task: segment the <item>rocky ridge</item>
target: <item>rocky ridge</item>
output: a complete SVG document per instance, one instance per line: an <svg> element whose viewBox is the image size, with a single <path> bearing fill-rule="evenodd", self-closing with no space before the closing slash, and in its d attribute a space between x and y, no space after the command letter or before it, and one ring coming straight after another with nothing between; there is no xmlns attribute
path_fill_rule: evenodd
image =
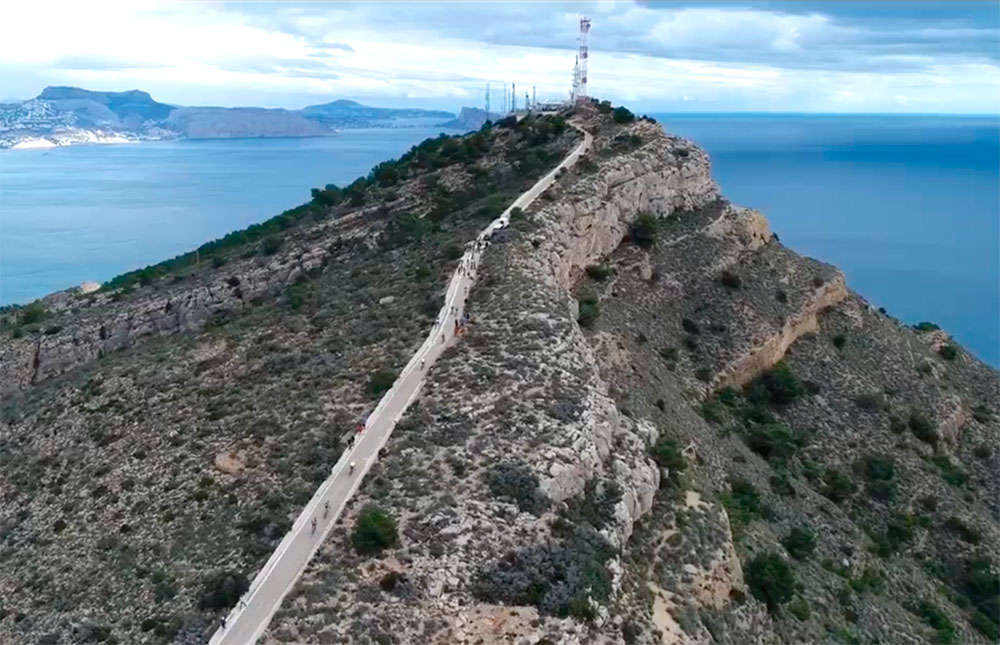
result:
<svg viewBox="0 0 1000 645"><path fill-rule="evenodd" d="M981 643L991 621L963 611L961 574L934 573L958 595L940 597L927 573L883 541L906 540L895 527L901 515L882 499L884 468L905 472L892 499L917 499L910 485L954 501L953 484L934 479L953 453L982 493L969 493L953 526L966 526L991 505L998 484L987 473L996 456L971 451L999 429L994 415L997 374L969 356L954 366L938 365L918 334L892 321L847 290L840 270L782 248L761 213L726 203L711 179L708 158L697 147L642 120L620 127L607 117L585 112L577 116L595 135L594 152L537 201L489 251L468 307L474 323L461 342L434 366L419 404L400 424L354 503L354 511L373 503L398 519L401 544L381 559L354 553L349 536L355 513L349 513L272 623L271 642L616 642L635 643L862 642L907 636L916 643L936 628L939 638ZM892 459L879 456L906 413L916 428L923 408L944 439L928 453L917 440ZM788 598L764 602L773 589L756 556L772 554L789 565ZM889 345L846 350L837 329L840 319L850 320L852 340L865 330ZM888 434L875 418L861 431L852 429L860 405L881 409L894 429ZM919 374L950 371L960 393L946 394ZM892 386L879 396L871 365L893 366ZM938 520L907 515L925 538L933 538ZM791 527L811 546L807 555L787 546ZM838 362L852 386L834 397L845 386L823 371ZM643 245L646 213L655 216L656 242ZM876 503L866 502L853 478L867 479ZM998 556L985 539L975 539L987 561ZM908 584L922 589L922 604L909 603ZM800 357L826 346L816 364ZM972 531L998 532L995 519ZM893 557L902 575L879 560ZM864 431L881 438L860 444Z"/></svg>

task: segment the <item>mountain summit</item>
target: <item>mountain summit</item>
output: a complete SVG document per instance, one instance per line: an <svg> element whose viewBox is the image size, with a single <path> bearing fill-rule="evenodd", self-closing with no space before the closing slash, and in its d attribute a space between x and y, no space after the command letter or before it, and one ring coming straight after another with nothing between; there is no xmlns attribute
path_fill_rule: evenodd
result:
<svg viewBox="0 0 1000 645"><path fill-rule="evenodd" d="M729 203L714 180L705 151L624 108L597 102L550 114L511 116L463 136L434 137L349 184L314 187L309 202L169 260L115 278L94 293L64 292L0 313L0 497L0 590L0 642L205 642L221 625L265 627L277 643L772 643L991 643L1000 635L1000 377L932 322L908 327L851 290L841 270L783 247L763 213ZM400 373L429 339L440 355L420 369L409 408L390 410L392 432L357 472L348 466L373 414L385 428L383 396L400 400ZM250 587L276 549L316 553L307 568L275 572L280 588ZM324 514L325 484L348 467L339 492L350 497L336 522ZM273 619L267 611L292 583ZM447 308L458 285L463 307ZM320 518L330 533L309 529Z"/></svg>

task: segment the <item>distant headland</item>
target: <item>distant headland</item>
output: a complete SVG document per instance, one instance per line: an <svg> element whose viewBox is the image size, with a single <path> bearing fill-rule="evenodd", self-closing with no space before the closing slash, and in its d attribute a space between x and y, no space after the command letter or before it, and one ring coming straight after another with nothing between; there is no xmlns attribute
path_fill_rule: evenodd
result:
<svg viewBox="0 0 1000 645"><path fill-rule="evenodd" d="M151 140L184 139L330 136L339 129L358 128L389 128L436 125L448 128L465 129L465 119L448 111L407 108L398 109L367 106L352 100L343 99L295 110L242 107L238 108L182 106L158 102L147 92L139 90L116 92L93 91L74 87L50 86L33 99L0 104L0 149L17 149L51 147L87 143L121 143Z"/></svg>

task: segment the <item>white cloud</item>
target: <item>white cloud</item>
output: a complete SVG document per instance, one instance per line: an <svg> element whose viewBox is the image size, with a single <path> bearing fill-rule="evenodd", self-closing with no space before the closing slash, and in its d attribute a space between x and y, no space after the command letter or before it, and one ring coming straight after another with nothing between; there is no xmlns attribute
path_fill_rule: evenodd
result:
<svg viewBox="0 0 1000 645"><path fill-rule="evenodd" d="M239 5L137 2L95 4L15 3L5 8L5 21L12 26L0 41L0 94L34 94L41 82L83 85L95 89L147 89L162 101L191 104L256 104L295 107L340 96L386 104L409 102L454 108L462 104L480 104L484 82L516 81L524 89L536 84L539 96L563 97L568 90L579 5L536 4L425 4ZM648 111L660 109L915 111L992 111L1000 91L1000 67L986 55L931 53L947 42L982 38L983 33L967 26L914 28L903 37L885 27L848 24L817 12L796 13L698 5L667 10L620 2L584 5L594 18L590 81L592 93ZM930 50L907 46L907 39L934 44Z"/></svg>

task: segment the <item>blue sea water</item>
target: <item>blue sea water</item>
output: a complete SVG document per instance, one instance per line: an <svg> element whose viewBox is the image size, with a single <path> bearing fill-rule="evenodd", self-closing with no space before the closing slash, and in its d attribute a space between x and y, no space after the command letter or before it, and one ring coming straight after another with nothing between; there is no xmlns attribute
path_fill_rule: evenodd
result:
<svg viewBox="0 0 1000 645"><path fill-rule="evenodd" d="M783 243L798 252L838 266L845 272L849 287L903 321L911 323L927 320L939 324L979 357L996 367L1000 360L1000 118L964 116L729 114L656 114L666 130L694 141L710 154L715 178L730 201L763 211Z"/></svg>
<svg viewBox="0 0 1000 645"><path fill-rule="evenodd" d="M1000 124L996 118L948 116L655 114L668 131L690 138L710 152L716 178L731 201L763 211L784 243L797 251L841 267L851 288L906 322L929 320L941 325L978 356L995 365L1000 364L1000 274L998 255L998 177L1000 173ZM331 138L186 141L0 152L0 304L19 303L89 280L101 281L189 250L208 240L264 219L307 200L309 188L329 183L346 184L378 162L398 155L438 129L350 130Z"/></svg>
<svg viewBox="0 0 1000 645"><path fill-rule="evenodd" d="M127 270L138 269L193 249L206 242L310 200L310 188L332 183L346 185L381 161L398 156L427 137L438 135L439 128L348 129L328 138L275 139L195 140L130 144L74 146L53 149L0 151L0 305L27 302L44 295L89 281L103 282Z"/></svg>

